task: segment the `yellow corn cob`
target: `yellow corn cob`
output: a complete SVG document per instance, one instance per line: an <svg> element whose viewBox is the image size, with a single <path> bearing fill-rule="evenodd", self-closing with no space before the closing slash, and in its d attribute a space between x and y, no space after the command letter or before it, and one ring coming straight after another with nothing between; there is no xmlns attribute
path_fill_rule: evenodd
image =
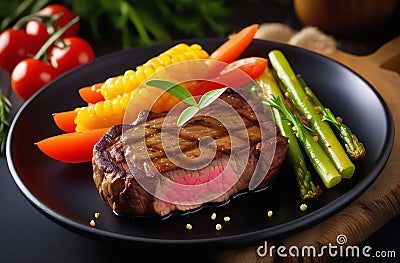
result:
<svg viewBox="0 0 400 263"><path fill-rule="evenodd" d="M130 70L126 71L124 75L108 79L103 85L101 89L103 95L108 94L111 98L78 109L78 113L75 119L76 131L81 131L109 127L123 123L125 112L130 102L129 111L128 115L132 117L131 121L135 120L139 111L150 109L155 112L161 112L170 110L180 100L168 93L153 87L143 85L139 88L137 88L146 78L162 67L178 62L187 60L200 58L203 59L208 58L208 54L200 46L196 44L189 46L185 44L178 44L160 55L151 59L141 66L137 66L136 71Z"/></svg>
<svg viewBox="0 0 400 263"><path fill-rule="evenodd" d="M75 119L76 127L76 131L83 131L102 127L103 128L110 127L118 123L122 123L125 110L126 109L130 99L130 94L127 93L120 97L109 100L101 101L94 104L91 104L86 107L82 107L78 109L77 115Z"/></svg>
<svg viewBox="0 0 400 263"><path fill-rule="evenodd" d="M159 89L148 86L134 90L130 93L125 93L121 96L113 99L98 102L78 109L77 115L75 119L76 127L76 131L84 131L94 129L109 127L123 123L125 114L129 104L128 122L134 121L137 117L139 112L143 110L150 109L155 112L160 112L167 111L178 103L179 99Z"/></svg>
<svg viewBox="0 0 400 263"><path fill-rule="evenodd" d="M138 87L142 82L159 69L174 63L192 59L207 59L209 56L207 52L198 44L189 45L182 43L169 49L158 56L151 59L142 65L137 67L136 70L127 70L123 75L107 79L100 89L100 91L105 100L115 98L125 93L129 93Z"/></svg>

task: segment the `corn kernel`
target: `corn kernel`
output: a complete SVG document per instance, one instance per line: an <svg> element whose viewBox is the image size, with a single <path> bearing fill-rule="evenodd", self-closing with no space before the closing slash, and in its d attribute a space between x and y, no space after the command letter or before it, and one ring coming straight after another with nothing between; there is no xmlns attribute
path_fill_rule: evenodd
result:
<svg viewBox="0 0 400 263"><path fill-rule="evenodd" d="M270 219L273 215L273 210L272 212L271 210L267 212L268 217L270 217Z"/></svg>
<svg viewBox="0 0 400 263"><path fill-rule="evenodd" d="M215 220L217 215L215 214L217 213L213 213L211 216L211 220Z"/></svg>

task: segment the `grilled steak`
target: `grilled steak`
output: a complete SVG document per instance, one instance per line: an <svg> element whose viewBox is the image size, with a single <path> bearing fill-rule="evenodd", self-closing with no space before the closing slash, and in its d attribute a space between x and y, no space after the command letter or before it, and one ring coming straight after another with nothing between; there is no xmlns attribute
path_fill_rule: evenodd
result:
<svg viewBox="0 0 400 263"><path fill-rule="evenodd" d="M180 129L178 136L174 136L168 125L162 126L164 122L168 117L166 113L159 114L143 111L133 125L120 125L112 127L104 137L95 145L92 163L94 172L93 178L102 199L118 214L141 215L148 215L155 214L164 216L174 211L184 211L194 209L200 206L205 202L222 202L227 200L234 194L248 188L253 176L260 178L258 188L265 186L274 178L285 157L288 146L286 138L280 135L271 116L260 106L256 109L265 113L260 120L252 107L238 94L229 89L220 96L221 100L232 106L240 118L229 120L234 128L228 132L227 128L213 115L199 115L193 118ZM194 169L184 168L172 160L174 154L167 156L167 147L174 153L182 151L184 158L188 158L189 163L199 168ZM212 147L201 147L201 139L208 136L213 139L216 151L206 151ZM203 190L180 190L179 185L204 185ZM205 195L201 191L209 193L218 193L207 199L199 199ZM202 163L203 158L197 158L203 154L210 157L208 163ZM161 177L177 184L165 184ZM235 123L238 119L245 125L240 126ZM151 188L149 194L149 189L143 187L143 182ZM197 198L199 202L186 202ZM162 144L169 141L168 146ZM237 156L232 158L233 152ZM170 202L171 198L177 202Z"/></svg>

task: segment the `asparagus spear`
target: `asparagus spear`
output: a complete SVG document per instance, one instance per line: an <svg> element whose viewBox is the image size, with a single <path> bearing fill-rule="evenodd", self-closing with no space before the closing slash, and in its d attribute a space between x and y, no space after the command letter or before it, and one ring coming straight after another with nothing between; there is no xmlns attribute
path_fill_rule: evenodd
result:
<svg viewBox="0 0 400 263"><path fill-rule="evenodd" d="M327 122L322 121L319 115L315 110L312 102L308 98L289 63L281 51L277 50L274 50L269 53L269 59L280 80L285 85L290 99L298 110L310 121L311 127L318 137L318 141L341 175L345 178L351 178L356 168L349 158Z"/></svg>
<svg viewBox="0 0 400 263"><path fill-rule="evenodd" d="M365 155L365 149L364 144L360 142L358 138L352 131L349 127L342 122L341 118L336 117L330 109L323 106L323 105L311 89L305 82L299 74L297 77L305 91L308 96L317 108L322 114L322 120L330 122L337 130L344 144L346 150L348 154L352 160L361 160Z"/></svg>
<svg viewBox="0 0 400 263"><path fill-rule="evenodd" d="M333 187L341 181L341 176L325 152L318 143L304 126L297 115L291 112L289 108L285 104L282 96L273 96L267 100L269 105L279 110L284 116L288 120L292 123L295 133L295 135L301 143L311 162L314 168L319 175L323 182L326 187L329 188Z"/></svg>
<svg viewBox="0 0 400 263"><path fill-rule="evenodd" d="M288 138L289 147L288 152L288 159L296 174L297 180L297 184L299 189L300 195L303 200L317 198L321 193L320 188L315 186L311 179L311 175L307 168L303 153L293 132L290 122L284 119L283 115L279 109L272 108L272 112L277 126L280 130L282 135ZM262 99L262 103L268 105L267 99L272 96L278 96L282 97L282 95L271 71L267 67L264 72L256 81L258 85L253 85L250 90Z"/></svg>

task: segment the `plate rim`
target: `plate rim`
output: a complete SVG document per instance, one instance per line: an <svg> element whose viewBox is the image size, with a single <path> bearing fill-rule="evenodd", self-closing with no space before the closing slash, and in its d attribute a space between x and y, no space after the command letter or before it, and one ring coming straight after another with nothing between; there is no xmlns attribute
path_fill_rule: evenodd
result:
<svg viewBox="0 0 400 263"><path fill-rule="evenodd" d="M18 188L31 204L43 214L53 221L69 230L96 237L140 244L163 245L193 245L200 246L213 244L217 244L225 246L254 243L261 240L262 236L273 237L277 237L306 229L312 225L317 224L337 213L364 193L368 188L379 176L388 161L393 147L395 130L393 117L389 107L386 102L377 90L368 81L355 71L344 64L322 54L295 46L271 41L254 39L253 42L265 42L271 45L285 46L285 48L296 49L301 52L324 58L332 63L337 64L349 71L362 81L372 91L379 101L384 111L387 124L387 132L384 145L389 146L384 148L377 158L376 166L369 170L365 177L348 191L337 198L327 206L326 205L310 213L285 223L268 228L241 234L218 237L206 238L184 239L161 239L144 237L140 237L113 232L92 227L77 222L65 216L61 215L41 202L28 188L19 176L13 161L12 147L11 142L13 138L13 132L20 116L30 104L33 101L46 89L84 67L91 67L92 64L99 63L103 63L117 55L139 50L143 50L152 47L160 47L181 42L190 43L213 41L220 42L224 39L218 38L201 38L199 39L184 39L160 43L154 45L137 47L125 50L121 50L109 53L98 57L94 60L84 65L78 67L60 76L46 85L25 102L18 110L14 117L9 130L6 143L6 159L9 170ZM323 208L324 216L317 218ZM298 222L303 222L299 229ZM240 242L234 241L240 238Z"/></svg>

